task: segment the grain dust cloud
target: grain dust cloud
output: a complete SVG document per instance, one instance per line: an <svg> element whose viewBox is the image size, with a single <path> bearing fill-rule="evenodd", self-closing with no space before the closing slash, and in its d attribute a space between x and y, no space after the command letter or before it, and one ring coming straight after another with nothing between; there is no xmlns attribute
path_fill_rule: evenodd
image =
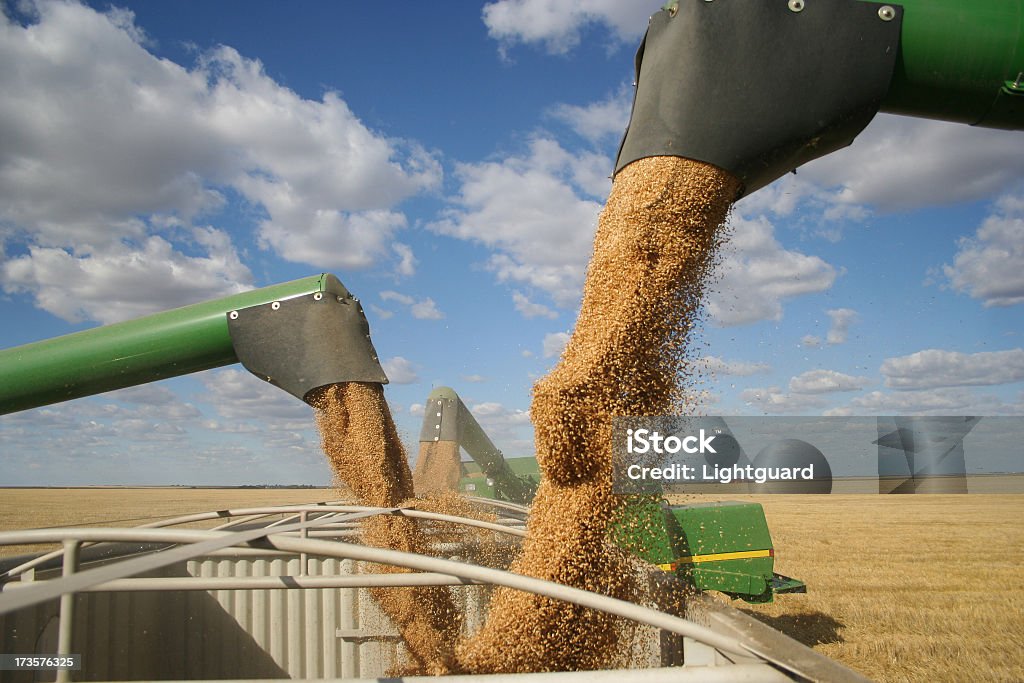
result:
<svg viewBox="0 0 1024 683"><path fill-rule="evenodd" d="M686 411L688 337L699 320L702 295L722 236L722 226L740 185L735 178L711 165L675 157L652 157L633 162L618 173L599 222L577 325L557 366L534 386L531 414L542 480L530 514L527 539L510 570L627 599L637 598L626 556L608 543L609 526L620 504L612 490L611 417L618 415L678 414ZM378 597L407 640L417 671L481 673L595 669L616 663L616 621L605 615L530 594L500 588L495 591L485 626L451 652L461 623L444 589L400 589ZM324 449L340 479L367 505L396 506L413 496L413 479L379 385L351 384L331 386L316 399ZM404 519L382 518L365 526L366 543L410 550L424 546L414 524ZM441 469L452 453L437 454L434 460Z"/></svg>

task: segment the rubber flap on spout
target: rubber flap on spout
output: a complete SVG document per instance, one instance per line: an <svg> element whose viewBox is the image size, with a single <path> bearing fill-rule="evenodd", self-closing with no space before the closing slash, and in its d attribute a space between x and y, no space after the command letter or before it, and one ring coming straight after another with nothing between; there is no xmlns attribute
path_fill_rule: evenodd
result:
<svg viewBox="0 0 1024 683"><path fill-rule="evenodd" d="M388 382L370 338L369 326L360 303L353 297L328 292L319 292L233 311L228 314L228 325L235 352L244 367L258 377L305 401L311 390L334 383L355 381L384 384Z"/></svg>
<svg viewBox="0 0 1024 683"><path fill-rule="evenodd" d="M751 193L809 161L851 144L878 110L892 80L899 44L903 8L857 0L679 0L676 6L653 15L636 57L636 91L630 121L616 160L615 173L637 159L656 156L678 156L714 164L742 180L741 195Z"/></svg>

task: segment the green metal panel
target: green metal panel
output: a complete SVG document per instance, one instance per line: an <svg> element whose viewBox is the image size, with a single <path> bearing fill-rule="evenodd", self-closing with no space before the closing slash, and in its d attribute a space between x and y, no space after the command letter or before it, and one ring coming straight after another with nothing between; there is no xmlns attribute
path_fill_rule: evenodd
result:
<svg viewBox="0 0 1024 683"><path fill-rule="evenodd" d="M715 590L752 602L770 602L777 591L793 592L805 590L801 581L773 575L773 547L762 505L756 503L716 502L672 507L660 500L635 497L625 504L610 533L613 542L644 560L667 570L674 571L683 580L701 590Z"/></svg>
<svg viewBox="0 0 1024 683"><path fill-rule="evenodd" d="M705 555L755 550L772 549L772 543L762 506L757 503L731 502L714 502L672 507L671 511L687 539L687 549L690 555Z"/></svg>
<svg viewBox="0 0 1024 683"><path fill-rule="evenodd" d="M722 502L673 507L671 511L685 539L685 550L676 558L678 574L698 588L704 590L716 590L758 601L766 601L772 599L769 584L773 574L773 548L762 506L756 503ZM732 558L728 556L746 553L764 553L763 556ZM714 556L725 556L718 560Z"/></svg>
<svg viewBox="0 0 1024 683"><path fill-rule="evenodd" d="M525 457L504 459L502 466L498 469L493 469L493 464L489 464L490 472L477 461L463 461L462 465L465 475L460 479L459 490L464 494L487 498L509 498L509 492L507 485L513 478L519 483L512 482L514 487L524 483L528 491L517 493L518 489L510 491L520 499L514 502L530 503L540 478L539 469L535 458ZM496 472L505 479L506 486L490 477Z"/></svg>
<svg viewBox="0 0 1024 683"><path fill-rule="evenodd" d="M323 274L250 291L213 301L200 303L148 316L0 351L0 415L235 363L237 359L228 330L227 315L234 310L317 292L351 296L334 275Z"/></svg>
<svg viewBox="0 0 1024 683"><path fill-rule="evenodd" d="M667 504L660 500L638 497L626 501L611 528L610 535L612 542L647 562L656 565L669 565L684 551L681 544L682 534L669 511Z"/></svg>
<svg viewBox="0 0 1024 683"><path fill-rule="evenodd" d="M690 567L682 567L677 570L678 574L701 590L715 590L753 602L771 602L771 595L768 582L771 576L771 571L766 575L744 567L734 567L734 571L729 571L698 565ZM740 564L740 560L728 564ZM720 565L726 563L714 563Z"/></svg>
<svg viewBox="0 0 1024 683"><path fill-rule="evenodd" d="M902 0L893 4L903 6L901 43L894 76L881 111L954 121L994 128L1024 129L1024 21L1024 0Z"/></svg>

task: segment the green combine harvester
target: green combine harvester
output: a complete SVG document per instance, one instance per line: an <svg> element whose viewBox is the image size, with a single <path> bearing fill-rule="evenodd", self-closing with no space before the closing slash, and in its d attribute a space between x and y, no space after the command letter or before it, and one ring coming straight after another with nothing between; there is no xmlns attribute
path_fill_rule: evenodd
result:
<svg viewBox="0 0 1024 683"><path fill-rule="evenodd" d="M427 397L419 442L423 444L446 442L452 443L464 450L472 459L473 471L463 469L467 476L460 479L459 487L460 491L477 497L499 499L518 504L528 504L532 499L539 483L539 470L534 459L506 460L501 452L493 443L455 391L447 387L437 387Z"/></svg>

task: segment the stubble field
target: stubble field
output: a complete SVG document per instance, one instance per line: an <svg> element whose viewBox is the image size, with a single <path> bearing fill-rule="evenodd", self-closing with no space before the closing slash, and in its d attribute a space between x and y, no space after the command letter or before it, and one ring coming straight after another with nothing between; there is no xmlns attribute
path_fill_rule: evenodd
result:
<svg viewBox="0 0 1024 683"><path fill-rule="evenodd" d="M804 643L879 681L1024 681L1024 584L1024 495L976 494L900 496L860 495L727 497L763 503L776 549L776 571L806 581L808 594L779 596L774 604L753 606L738 602L731 603ZM130 526L168 516L210 510L331 500L340 497L331 489L88 489L8 489L0 491L0 530L61 526ZM5 556L26 549L0 548ZM672 502L696 502L690 497Z"/></svg>
<svg viewBox="0 0 1024 683"><path fill-rule="evenodd" d="M772 605L732 604L798 640L876 680L896 682L973 681L1024 682L1024 494L973 494L969 495L929 495L729 496L763 504L776 551L775 571L806 581L808 593L778 596Z"/></svg>

